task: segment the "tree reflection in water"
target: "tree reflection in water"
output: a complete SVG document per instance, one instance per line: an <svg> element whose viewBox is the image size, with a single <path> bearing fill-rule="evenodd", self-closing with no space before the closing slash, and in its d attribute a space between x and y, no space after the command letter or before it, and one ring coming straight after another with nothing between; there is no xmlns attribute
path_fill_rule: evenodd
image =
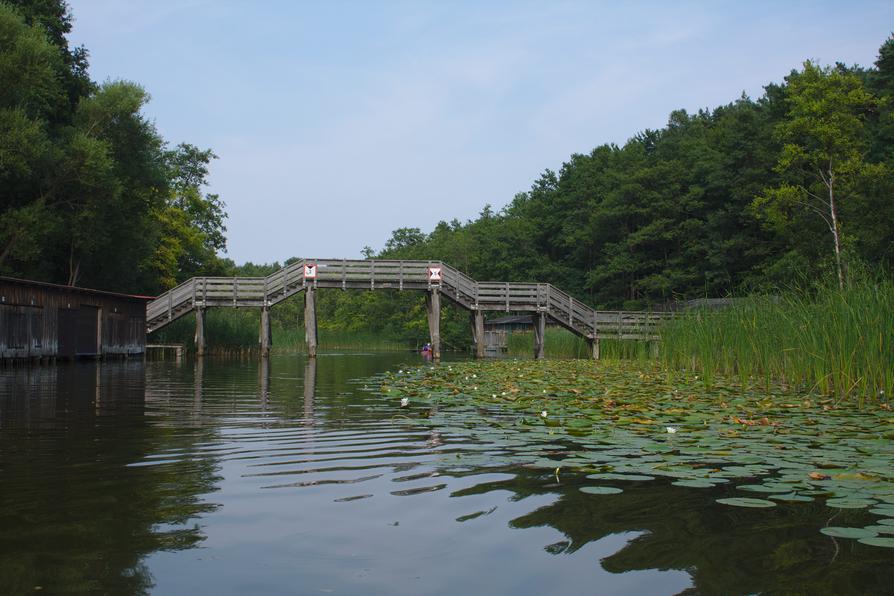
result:
<svg viewBox="0 0 894 596"><path fill-rule="evenodd" d="M166 450L189 449L201 436L194 433L177 440L169 426L151 423L147 416L146 371L143 361L14 368L0 371L0 576L4 593L27 593L37 589L47 593L146 593L153 583L141 559L153 551L192 548L204 539L195 519L217 507L200 496L213 491L216 478L213 458L179 458L164 465L137 465L164 445Z"/></svg>
<svg viewBox="0 0 894 596"><path fill-rule="evenodd" d="M623 484L623 494L591 496L578 489L592 483L581 477L566 477L560 485L533 471L522 471L513 479L483 484L452 494L456 497L508 489L516 501L530 496L558 493L556 501L511 521L510 527L521 529L549 526L562 533L566 540L543 546L546 551L556 555L575 553L588 544L619 533L632 535L626 547L600 561L602 568L614 574L651 569L688 571L693 580L693 593L716 594L798 593L839 594L849 593L886 594L894 584L891 551L827 537L817 531L836 515L834 524L863 526L874 518L862 511L833 511L820 504L780 505L771 509L742 509L716 504L717 490L677 488L663 481Z"/></svg>

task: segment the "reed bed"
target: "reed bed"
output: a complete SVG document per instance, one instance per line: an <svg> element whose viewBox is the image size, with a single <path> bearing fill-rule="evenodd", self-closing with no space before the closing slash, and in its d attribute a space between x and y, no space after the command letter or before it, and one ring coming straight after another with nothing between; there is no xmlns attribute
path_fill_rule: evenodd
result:
<svg viewBox="0 0 894 596"><path fill-rule="evenodd" d="M866 401L886 401L894 388L894 285L889 279L873 279L863 276L849 282L843 291L832 284L825 284L809 292L792 291L778 297L752 296L722 310L696 312L668 323L661 330L660 358L669 370L691 369L700 373L710 385L716 374L737 376L743 381L762 380L768 389L774 379L796 388L857 401L861 405Z"/></svg>
<svg viewBox="0 0 894 596"><path fill-rule="evenodd" d="M256 309L235 310L209 309L206 314L205 325L205 336L208 353L229 354L250 353L257 350L259 341L259 317ZM380 336L382 334L326 329L318 329L318 347L325 350L339 350L402 351L418 348L412 342ZM189 351L194 348L195 319L193 315L187 315L159 331L152 341L159 343L183 343ZM303 326L283 327L274 322L272 326L272 350L303 352L306 348Z"/></svg>
<svg viewBox="0 0 894 596"><path fill-rule="evenodd" d="M545 330L544 345L545 355L549 358L591 358L592 356L588 342L584 339L563 328L555 327L549 327ZM654 351L654 343L630 340L602 339L600 343L600 357L608 359L622 359L626 360L637 359L647 360ZM533 353L533 331L516 331L508 335L507 342L507 354L511 356L528 357Z"/></svg>

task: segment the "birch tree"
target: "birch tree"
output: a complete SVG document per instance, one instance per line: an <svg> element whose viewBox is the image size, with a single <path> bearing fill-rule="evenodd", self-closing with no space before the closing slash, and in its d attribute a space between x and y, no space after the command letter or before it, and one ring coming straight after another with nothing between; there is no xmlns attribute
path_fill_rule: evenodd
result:
<svg viewBox="0 0 894 596"><path fill-rule="evenodd" d="M821 218L828 229L833 248L839 287L844 288L845 270L842 253L842 223L839 209L841 202L853 199L855 185L862 177L880 175L881 164L869 164L865 158L868 147L868 136L865 131L866 120L878 109L879 101L865 87L862 80L857 74L842 67L821 67L808 60L801 72L794 72L787 78L786 101L789 116L778 124L775 132L783 146L776 168L782 179L781 185L766 189L752 205L771 222L783 227L791 223L798 212L809 212Z"/></svg>

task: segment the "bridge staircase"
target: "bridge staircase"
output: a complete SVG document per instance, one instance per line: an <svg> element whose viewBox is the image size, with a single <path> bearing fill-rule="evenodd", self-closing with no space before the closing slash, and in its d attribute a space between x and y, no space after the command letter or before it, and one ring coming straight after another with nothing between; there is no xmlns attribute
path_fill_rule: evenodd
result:
<svg viewBox="0 0 894 596"><path fill-rule="evenodd" d="M477 344L484 345L477 339L483 336L483 313L490 311L536 313L535 343L539 332L541 356L543 328L547 319L590 341L597 358L600 338L643 340L658 340L658 327L670 314L638 311L597 311L549 283L479 282L441 261L320 259L301 259L265 277L195 277L164 293L147 305L147 331L151 334L192 311L202 314L207 307L258 307L265 313L271 307L300 292L306 292L312 309L312 293L319 288L380 290L385 289L428 291L429 325L436 325L441 295L474 314L473 331ZM315 316L315 312L306 310L306 316Z"/></svg>

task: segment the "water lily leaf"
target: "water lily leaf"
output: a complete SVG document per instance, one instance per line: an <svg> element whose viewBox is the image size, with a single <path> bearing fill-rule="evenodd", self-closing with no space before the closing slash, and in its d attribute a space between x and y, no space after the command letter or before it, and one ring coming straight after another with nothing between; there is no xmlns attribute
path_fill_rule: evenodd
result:
<svg viewBox="0 0 894 596"><path fill-rule="evenodd" d="M623 492L623 490L619 488L606 486L586 486L580 488L580 491L588 494L601 495L607 495L618 494Z"/></svg>
<svg viewBox="0 0 894 596"><path fill-rule="evenodd" d="M790 491L790 487L785 487L781 488L759 484L748 484L736 486L736 489L752 492L767 493L782 493Z"/></svg>
<svg viewBox="0 0 894 596"><path fill-rule="evenodd" d="M858 542L869 545L874 546L888 548L894 548L894 537L881 537L875 536L873 537L860 538Z"/></svg>
<svg viewBox="0 0 894 596"><path fill-rule="evenodd" d="M682 480L678 480L672 483L673 485L682 487L695 488L712 488L717 485L709 480L699 479L694 479L688 480L684 479Z"/></svg>
<svg viewBox="0 0 894 596"><path fill-rule="evenodd" d="M875 501L867 499L845 498L834 498L826 500L826 505L830 507L842 509L861 509L869 507L875 504Z"/></svg>
<svg viewBox="0 0 894 596"><path fill-rule="evenodd" d="M717 503L740 507L757 508L764 508L775 507L776 503L764 499L741 497L743 498L728 498L716 499Z"/></svg>
<svg viewBox="0 0 894 596"><path fill-rule="evenodd" d="M813 497L801 494L795 493L788 493L786 494L777 494L771 495L767 498L777 501L790 502L810 502L814 500Z"/></svg>
<svg viewBox="0 0 894 596"><path fill-rule="evenodd" d="M859 539L877 536L875 532L864 528L848 527L825 527L820 529L820 532L828 536L839 538Z"/></svg>
<svg viewBox="0 0 894 596"><path fill-rule="evenodd" d="M638 481L650 481L656 478L653 476L637 474L613 473L598 473L587 475L587 479L604 480Z"/></svg>

